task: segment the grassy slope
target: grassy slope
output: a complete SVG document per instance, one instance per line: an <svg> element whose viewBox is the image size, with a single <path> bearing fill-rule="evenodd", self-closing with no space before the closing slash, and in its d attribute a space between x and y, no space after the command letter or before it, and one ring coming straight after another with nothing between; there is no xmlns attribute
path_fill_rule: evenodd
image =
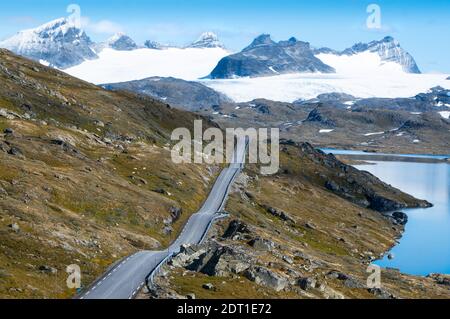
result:
<svg viewBox="0 0 450 319"><path fill-rule="evenodd" d="M176 165L172 163L168 146L171 130L176 127L192 126L195 115L173 109L162 103L128 93L106 91L57 71L16 56L0 49L0 108L20 115L11 120L0 116L0 143L7 149L13 146L19 149L23 155L14 156L0 150L0 298L70 297L74 292L66 288L66 266L72 264L81 265L83 285L88 285L113 262L139 249L149 249L167 245L175 236L191 213L196 211L205 197L218 170L198 165ZM173 225L174 233L169 235L162 232L171 207L183 208L182 217ZM38 269L44 265L56 268L57 274L48 274ZM14 135L3 135L4 128L13 128ZM8 225L17 223L21 231L15 232ZM55 145L54 139L67 142L63 145ZM165 189L165 194L156 193L155 189Z"/></svg>

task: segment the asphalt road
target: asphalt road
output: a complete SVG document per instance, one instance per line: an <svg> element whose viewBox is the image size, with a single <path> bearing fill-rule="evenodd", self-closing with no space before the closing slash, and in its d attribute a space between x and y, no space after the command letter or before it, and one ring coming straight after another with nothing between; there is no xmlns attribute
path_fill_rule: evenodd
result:
<svg viewBox="0 0 450 319"><path fill-rule="evenodd" d="M217 179L208 197L199 211L191 216L185 226L178 238L171 244L169 248L163 251L142 251L122 260L113 266L100 278L82 293L77 297L80 299L130 299L134 298L141 288L145 285L147 280L152 280L153 276L158 272L160 266L175 253L179 252L182 245L194 244L198 244L202 242L212 223L216 219L222 216L220 213L225 205L228 192L235 178L240 172L245 161L246 142L244 137L238 140L233 163L223 170Z"/></svg>

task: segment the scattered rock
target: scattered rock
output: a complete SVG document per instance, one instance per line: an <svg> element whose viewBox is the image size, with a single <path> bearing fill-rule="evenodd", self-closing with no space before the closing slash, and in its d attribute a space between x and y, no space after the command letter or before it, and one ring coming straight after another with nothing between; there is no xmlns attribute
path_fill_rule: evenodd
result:
<svg viewBox="0 0 450 319"><path fill-rule="evenodd" d="M14 147L14 146L10 148L7 153L14 156L21 156L23 155L21 150L17 147Z"/></svg>
<svg viewBox="0 0 450 319"><path fill-rule="evenodd" d="M289 264L293 264L294 263L293 259L288 256L284 256L283 255L282 260Z"/></svg>
<svg viewBox="0 0 450 319"><path fill-rule="evenodd" d="M333 279L337 279L343 282L346 287L351 288L364 288L365 286L357 280L348 275L345 274L341 272L336 271L332 271L327 274L327 278Z"/></svg>
<svg viewBox="0 0 450 319"><path fill-rule="evenodd" d="M183 212L182 209L174 206L169 209L169 212L171 215L173 222L177 221L181 216Z"/></svg>
<svg viewBox="0 0 450 319"><path fill-rule="evenodd" d="M19 232L20 231L20 227L17 223L13 223L13 224L8 225L9 228L15 232Z"/></svg>
<svg viewBox="0 0 450 319"><path fill-rule="evenodd" d="M284 221L288 222L295 223L295 220L288 214L282 211L276 209L272 207L265 207L267 212L276 217Z"/></svg>
<svg viewBox="0 0 450 319"><path fill-rule="evenodd" d="M248 244L254 248L259 250L270 251L274 249L275 249L276 246L275 243L269 240L261 238L258 237L250 241Z"/></svg>
<svg viewBox="0 0 450 319"><path fill-rule="evenodd" d="M14 133L13 129L9 128L7 128L4 130L4 134L13 134Z"/></svg>
<svg viewBox="0 0 450 319"><path fill-rule="evenodd" d="M257 284L266 286L275 290L280 291L284 289L288 284L288 280L280 275L264 267L257 266L249 269L245 271L244 276L248 279L256 283Z"/></svg>
<svg viewBox="0 0 450 319"><path fill-rule="evenodd" d="M388 255L388 259L391 260L395 259L395 255L391 253L389 254Z"/></svg>
<svg viewBox="0 0 450 319"><path fill-rule="evenodd" d="M215 290L215 287L210 283L206 283L202 285L202 288L206 290Z"/></svg>
<svg viewBox="0 0 450 319"><path fill-rule="evenodd" d="M192 300L196 299L196 295L192 293L188 294L187 293L186 298Z"/></svg>
<svg viewBox="0 0 450 319"><path fill-rule="evenodd" d="M317 228L318 227L314 224L310 222L306 222L308 223L305 223L305 227L312 230L316 230Z"/></svg>
<svg viewBox="0 0 450 319"><path fill-rule="evenodd" d="M163 232L164 235L169 235L173 232L173 228L171 226L167 226L165 227L164 227L162 232Z"/></svg>
<svg viewBox="0 0 450 319"><path fill-rule="evenodd" d="M162 188L158 188L156 189L155 189L152 191L160 194L167 195L169 194Z"/></svg>
<svg viewBox="0 0 450 319"><path fill-rule="evenodd" d="M244 223L238 220L235 220L231 221L227 229L223 235L221 236L226 239L230 238L235 240L240 238L240 235L245 234L249 234L250 232L249 227Z"/></svg>
<svg viewBox="0 0 450 319"><path fill-rule="evenodd" d="M315 279L310 277L305 277L307 278L302 278L298 280L298 284L302 290L307 290L314 289L316 286L316 281Z"/></svg>
<svg viewBox="0 0 450 319"><path fill-rule="evenodd" d="M382 299L396 299L396 297L395 296L384 289L380 288L372 288L367 290L369 291L369 292L377 297L377 298Z"/></svg>
<svg viewBox="0 0 450 319"><path fill-rule="evenodd" d="M46 265L43 265L39 267L39 270L45 273L50 274L55 274L57 273L57 269Z"/></svg>

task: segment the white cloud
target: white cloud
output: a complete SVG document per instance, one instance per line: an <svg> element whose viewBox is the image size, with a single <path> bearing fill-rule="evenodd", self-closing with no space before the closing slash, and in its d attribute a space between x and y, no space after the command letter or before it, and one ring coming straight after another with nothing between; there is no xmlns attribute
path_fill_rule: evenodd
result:
<svg viewBox="0 0 450 319"><path fill-rule="evenodd" d="M92 21L87 17L83 17L82 20L82 25L83 27L86 31L98 34L113 34L121 32L123 32L123 27L119 24L109 20L102 20L94 22Z"/></svg>

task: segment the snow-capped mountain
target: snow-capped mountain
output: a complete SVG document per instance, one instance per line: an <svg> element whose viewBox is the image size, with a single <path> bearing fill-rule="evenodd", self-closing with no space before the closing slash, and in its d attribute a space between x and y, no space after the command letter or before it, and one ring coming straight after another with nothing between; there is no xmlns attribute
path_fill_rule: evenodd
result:
<svg viewBox="0 0 450 319"><path fill-rule="evenodd" d="M220 42L218 37L215 33L211 32L205 32L195 41L188 46L186 47L191 48L225 48L225 46Z"/></svg>
<svg viewBox="0 0 450 319"><path fill-rule="evenodd" d="M107 40L106 45L106 47L112 48L112 49L120 51L129 51L137 49L138 47L134 40L125 34L121 33L116 33L116 34L111 37L111 38Z"/></svg>
<svg viewBox="0 0 450 319"><path fill-rule="evenodd" d="M316 72L327 73L335 73L334 69L314 56L309 43L300 41L295 38L291 38L286 41L274 42L267 33L259 36L247 47L240 52L229 56L222 59L209 76L213 79L226 79L240 77L250 77L271 76L292 73L312 73Z"/></svg>
<svg viewBox="0 0 450 319"><path fill-rule="evenodd" d="M329 48L322 48L314 50L315 54L322 60L327 60L327 55L351 57L366 53L373 53L379 56L380 60L380 65L383 63L394 63L400 65L403 71L407 73L413 73L420 74L420 70L411 54L410 54L400 46L400 43L392 37L388 36L379 41L373 41L369 43L358 43L351 47L340 52Z"/></svg>
<svg viewBox="0 0 450 319"><path fill-rule="evenodd" d="M4 41L0 42L0 47L5 48L18 54L58 68L67 68L81 63L86 60L96 59L97 55L93 49L94 44L83 30L79 29L66 18L62 18L50 22L34 29L25 30Z"/></svg>

